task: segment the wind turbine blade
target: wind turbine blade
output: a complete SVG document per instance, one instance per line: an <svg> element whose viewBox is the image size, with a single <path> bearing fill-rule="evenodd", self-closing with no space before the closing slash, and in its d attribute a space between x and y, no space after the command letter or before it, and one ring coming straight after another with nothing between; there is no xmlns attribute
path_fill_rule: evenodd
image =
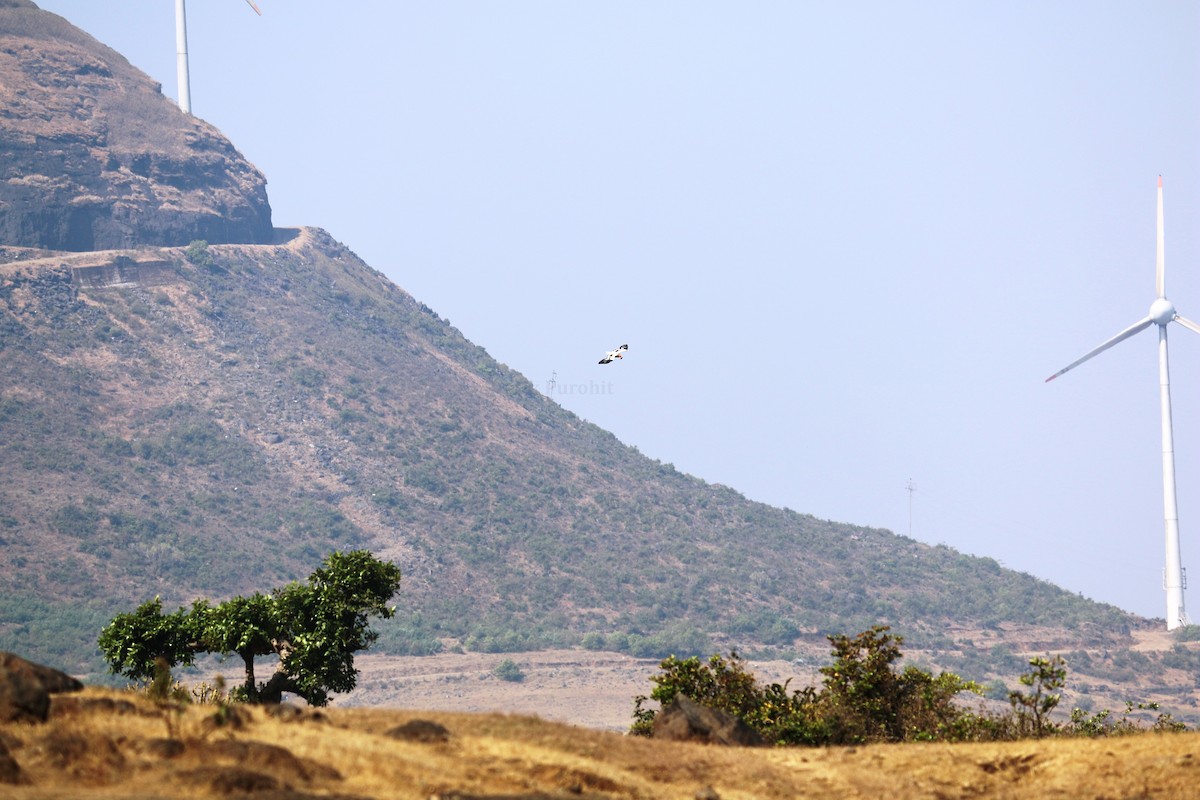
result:
<svg viewBox="0 0 1200 800"><path fill-rule="evenodd" d="M262 12L255 3L251 0L247 0L248 3L259 16L262 16Z"/></svg>
<svg viewBox="0 0 1200 800"><path fill-rule="evenodd" d="M1196 333L1200 333L1200 325L1180 315L1176 315L1174 321L1178 322Z"/></svg>
<svg viewBox="0 0 1200 800"><path fill-rule="evenodd" d="M1156 290L1158 298L1165 298L1165 255L1164 232L1163 195L1162 175L1158 176L1156 228Z"/></svg>
<svg viewBox="0 0 1200 800"><path fill-rule="evenodd" d="M1153 324L1153 319L1148 317L1132 325L1049 377L1045 382L1049 382L1104 351L1132 336Z"/></svg>

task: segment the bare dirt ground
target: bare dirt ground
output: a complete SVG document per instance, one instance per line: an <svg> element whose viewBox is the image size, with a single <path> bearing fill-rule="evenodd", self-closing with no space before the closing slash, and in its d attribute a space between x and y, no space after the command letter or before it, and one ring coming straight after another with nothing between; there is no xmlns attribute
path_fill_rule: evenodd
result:
<svg viewBox="0 0 1200 800"><path fill-rule="evenodd" d="M354 661L361 672L356 690L335 700L338 706L375 706L451 711L515 713L534 715L547 720L603 730L626 731L631 723L635 696L649 695L654 687L649 678L658 671L659 660L580 650L558 650L514 654L447 653L434 656L408 657L362 654ZM1068 681L1058 713L1064 719L1077 704L1095 711L1107 709L1119 716L1128 701L1160 702L1162 709L1185 721L1195 719L1199 689L1195 677L1174 669L1141 678L1139 682L1120 685L1088 675L1068 663ZM745 661L745 666L762 684L791 682L791 689L822 684L817 665L822 659L811 654L803 661ZM1144 652L1171 650L1176 640L1166 630L1137 631L1133 650ZM491 672L504 660L513 660L525 675L521 682L503 681ZM1008 686L1019 687L1016 675L1004 677ZM1147 712L1133 717L1151 721L1155 713ZM928 654L917 651L911 655L934 661ZM1045 651L1030 650L1030 655L1046 655Z"/></svg>
<svg viewBox="0 0 1200 800"><path fill-rule="evenodd" d="M229 797L289 800L396 798L404 800L610 798L681 800L798 800L826 798L916 800L1086 798L1200 799L1200 733L1145 734L1098 740L1056 739L1007 743L882 745L838 748L731 748L659 741L554 723L526 716L364 708L332 709L318 715L297 710L297 718L272 717L262 708L247 709L240 724L214 725L214 707L193 705L177 714L161 710L143 696L89 688L82 695L56 698L54 715L47 724L0 723L0 796L8 800L134 800ZM425 741L397 736L396 727L418 719L442 725L446 735Z"/></svg>
<svg viewBox="0 0 1200 800"><path fill-rule="evenodd" d="M631 724L635 696L649 695L654 687L649 678L658 671L659 659L637 659L619 654L572 650L510 654L444 654L409 658L364 654L354 660L361 673L357 689L335 701L340 706L376 706L449 711L519 713L588 728L624 732ZM781 682L794 676L793 687L819 684L817 669L782 661L754 661L746 665L762 683ZM512 659L526 676L519 682L501 680L492 673L497 664Z"/></svg>

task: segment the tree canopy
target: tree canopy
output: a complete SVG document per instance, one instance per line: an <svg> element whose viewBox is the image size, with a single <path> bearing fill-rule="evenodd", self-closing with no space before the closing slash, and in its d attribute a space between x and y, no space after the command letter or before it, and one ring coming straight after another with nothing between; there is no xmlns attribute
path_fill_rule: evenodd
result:
<svg viewBox="0 0 1200 800"><path fill-rule="evenodd" d="M369 626L369 617L391 618L396 610L386 605L398 589L401 576L398 566L378 559L366 550L331 553L304 584L292 583L266 594L256 593L248 597L239 596L215 605L204 599L165 615L159 597L144 603L133 612L117 615L102 631L97 642L112 671L136 680L150 680L160 658L171 667L192 664L199 653L241 656L247 677L241 691L248 701L278 703L286 691L300 696L313 705L325 705L330 692L349 692L356 684L357 672L353 662L354 652L368 648L378 636ZM256 682L255 658L275 655L280 660L273 674L263 683Z"/></svg>

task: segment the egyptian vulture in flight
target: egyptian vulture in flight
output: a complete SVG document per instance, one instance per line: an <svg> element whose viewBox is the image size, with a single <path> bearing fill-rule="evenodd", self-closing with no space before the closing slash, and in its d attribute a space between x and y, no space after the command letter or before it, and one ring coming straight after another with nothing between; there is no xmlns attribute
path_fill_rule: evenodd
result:
<svg viewBox="0 0 1200 800"><path fill-rule="evenodd" d="M612 362L616 359L622 359L625 352L628 351L628 344L623 344L615 350L609 352L597 363L602 364L607 364Z"/></svg>

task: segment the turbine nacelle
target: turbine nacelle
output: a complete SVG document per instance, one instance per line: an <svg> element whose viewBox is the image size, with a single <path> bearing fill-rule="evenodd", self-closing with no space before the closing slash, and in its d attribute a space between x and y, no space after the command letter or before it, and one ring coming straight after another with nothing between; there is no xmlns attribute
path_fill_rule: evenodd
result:
<svg viewBox="0 0 1200 800"><path fill-rule="evenodd" d="M1178 315L1173 303L1164 297L1160 297L1153 302L1149 311L1148 318L1157 325L1164 326L1175 320Z"/></svg>

